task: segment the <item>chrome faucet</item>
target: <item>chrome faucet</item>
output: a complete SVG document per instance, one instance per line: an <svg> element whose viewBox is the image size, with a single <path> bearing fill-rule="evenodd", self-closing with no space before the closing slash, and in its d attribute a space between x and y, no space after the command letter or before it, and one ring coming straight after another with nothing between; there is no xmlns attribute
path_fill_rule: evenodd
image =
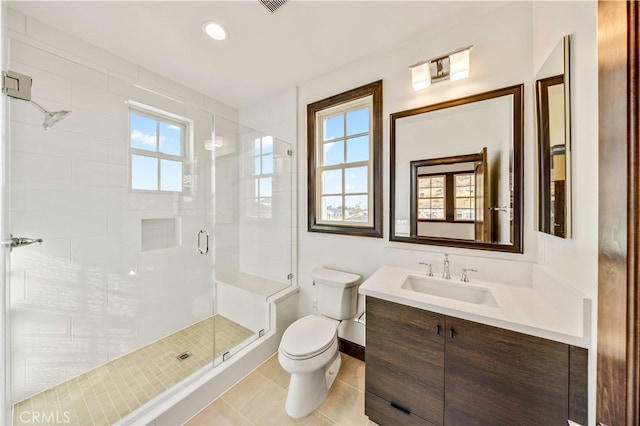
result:
<svg viewBox="0 0 640 426"><path fill-rule="evenodd" d="M476 269L466 268L462 268L462 272L461 281L464 282L469 283L468 272L478 272L478 270Z"/></svg>
<svg viewBox="0 0 640 426"><path fill-rule="evenodd" d="M432 277L433 275L432 264L430 263L423 262L419 262L420 265L424 265L427 267L426 276Z"/></svg>
<svg viewBox="0 0 640 426"><path fill-rule="evenodd" d="M442 278L447 279L451 279L450 270L450 264L448 256L448 254L445 254L444 262L444 266Z"/></svg>

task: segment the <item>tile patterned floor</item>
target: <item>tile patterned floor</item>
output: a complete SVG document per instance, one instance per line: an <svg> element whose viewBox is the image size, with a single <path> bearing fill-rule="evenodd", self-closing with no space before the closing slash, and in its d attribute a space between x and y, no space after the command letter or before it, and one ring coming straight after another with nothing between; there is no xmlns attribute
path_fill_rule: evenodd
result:
<svg viewBox="0 0 640 426"><path fill-rule="evenodd" d="M253 335L251 331L217 314L206 319L58 385L15 404L13 411L13 425L35 424L102 425L113 424L161 393L213 360L212 330L215 322L215 356L217 357ZM191 352L191 356L183 361L176 360L176 356L187 350Z"/></svg>
<svg viewBox="0 0 640 426"><path fill-rule="evenodd" d="M284 408L290 375L280 367L276 354L254 371L186 423L188 425L300 425L374 425L364 413L364 382L365 370L363 362L342 353L342 366L326 401L306 418L294 420L287 415Z"/></svg>

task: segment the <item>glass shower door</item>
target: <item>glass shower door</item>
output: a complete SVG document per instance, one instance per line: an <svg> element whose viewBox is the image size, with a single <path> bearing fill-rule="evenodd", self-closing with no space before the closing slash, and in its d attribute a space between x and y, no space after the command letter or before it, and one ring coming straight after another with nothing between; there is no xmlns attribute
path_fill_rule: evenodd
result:
<svg viewBox="0 0 640 426"><path fill-rule="evenodd" d="M11 232L17 237L41 238L43 242L13 249L9 290L11 401L14 405L13 424L40 423L113 424L182 383L193 373L213 362L215 339L213 308L213 256L211 232L213 222L212 157L204 142L212 137L212 115L191 105L175 105L112 77L113 90L100 93L112 101L102 104L90 99L103 89L70 81L74 88L71 105L49 93L50 98L34 98L48 106L73 110L64 120L45 132L42 128L42 114L28 102L11 98L10 139ZM34 63L35 79L61 79Z"/></svg>

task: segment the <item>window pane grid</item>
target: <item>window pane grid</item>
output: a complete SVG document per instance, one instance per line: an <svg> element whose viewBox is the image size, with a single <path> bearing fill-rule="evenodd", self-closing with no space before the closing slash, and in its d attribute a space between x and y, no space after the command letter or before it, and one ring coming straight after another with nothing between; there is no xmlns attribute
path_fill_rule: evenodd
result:
<svg viewBox="0 0 640 426"><path fill-rule="evenodd" d="M422 176L418 177L418 196L417 215L418 219L427 220L445 220L446 202L445 196L446 194L446 176L442 175L435 175L433 176Z"/></svg>
<svg viewBox="0 0 640 426"><path fill-rule="evenodd" d="M474 174L457 174L454 176L455 194L455 198L454 221L475 221L475 178Z"/></svg>
<svg viewBox="0 0 640 426"><path fill-rule="evenodd" d="M253 140L253 155L248 158L248 162L250 170L249 177L253 183L250 187L250 193L252 195L247 198L246 207L246 216L254 218L266 219L270 219L272 215L273 174L274 170L273 138L269 136L264 137Z"/></svg>
<svg viewBox="0 0 640 426"><path fill-rule="evenodd" d="M187 124L170 119L159 114L149 113L132 108L129 115L129 144L131 173L130 188L136 190L167 192L182 192L184 180L185 139L187 131Z"/></svg>
<svg viewBox="0 0 640 426"><path fill-rule="evenodd" d="M353 107L346 106L341 108L340 113L320 115L319 120L321 124L321 143L318 147L318 159L316 169L319 177L318 181L319 213L320 221L364 222L368 224L369 218L368 214L370 205L369 189L371 185L370 135L371 131L370 121L370 105L359 100L353 103ZM362 139L366 141L364 149Z"/></svg>

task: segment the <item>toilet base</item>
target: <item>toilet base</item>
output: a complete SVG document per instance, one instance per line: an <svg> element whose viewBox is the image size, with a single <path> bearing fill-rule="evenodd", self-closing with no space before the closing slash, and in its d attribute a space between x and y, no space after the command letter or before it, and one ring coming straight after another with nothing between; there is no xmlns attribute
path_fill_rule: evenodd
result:
<svg viewBox="0 0 640 426"><path fill-rule="evenodd" d="M341 366L341 359L340 352L336 352L335 356L325 367L308 373L298 374L291 374L290 382L285 405L285 409L288 415L295 419L301 418L307 416L326 400L329 390L333 384Z"/></svg>

